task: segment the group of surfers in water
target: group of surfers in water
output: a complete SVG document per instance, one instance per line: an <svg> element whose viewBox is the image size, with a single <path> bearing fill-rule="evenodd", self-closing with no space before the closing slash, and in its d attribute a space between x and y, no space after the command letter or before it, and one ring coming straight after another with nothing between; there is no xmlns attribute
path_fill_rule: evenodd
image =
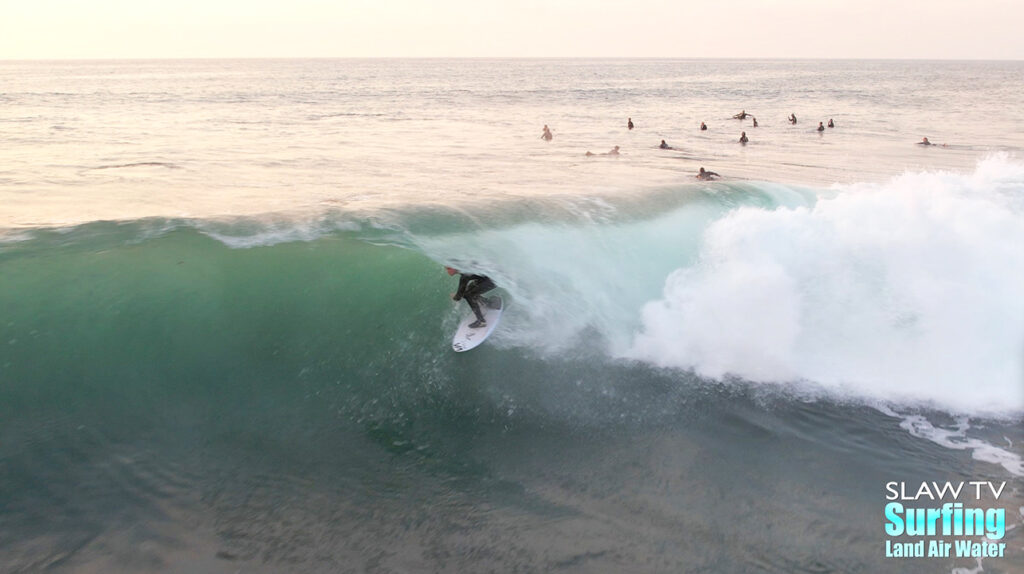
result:
<svg viewBox="0 0 1024 574"><path fill-rule="evenodd" d="M735 119L744 120L749 117L752 121L755 128L759 125L756 117L743 110L731 117ZM708 171L701 167L695 178L707 181L713 177L720 177L717 173ZM602 153L586 152L586 156L606 155L615 156L620 155L620 146L614 146L610 151ZM827 128L825 122L820 122L815 131L824 132L828 128L835 128L835 122L831 117L827 123ZM554 138L549 126L544 125L541 138L548 142ZM744 145L748 143L749 139L745 131L742 131L738 142ZM676 149L662 139L658 148L670 150ZM791 113L787 119L789 123L794 125L798 123L795 113ZM627 130L633 130L635 126L631 118L627 118ZM918 145L929 146L933 145L926 136ZM702 132L708 130L706 123L702 121L699 128Z"/></svg>
<svg viewBox="0 0 1024 574"><path fill-rule="evenodd" d="M714 172L705 170L702 166L695 178L702 180L710 180L716 177L722 177ZM620 155L620 146L614 146L610 151L598 154L590 151L585 152L585 156L607 155L614 156ZM753 127L758 127L758 123L756 118L743 110L739 113L734 115L733 118L742 120L750 117L753 122ZM541 139L548 141L553 140L553 135L548 125L544 124L542 131ZM669 145L663 138L660 143L659 148L671 150L676 148ZM740 144L746 144L749 140L744 130L739 140ZM635 126L631 118L627 118L627 130L633 130ZM706 123L702 121L700 125L700 131L708 131ZM791 124L797 123L795 114L791 114L789 120ZM835 127L834 121L830 118L828 122L828 127ZM824 131L823 123L819 121L819 126L818 131Z"/></svg>

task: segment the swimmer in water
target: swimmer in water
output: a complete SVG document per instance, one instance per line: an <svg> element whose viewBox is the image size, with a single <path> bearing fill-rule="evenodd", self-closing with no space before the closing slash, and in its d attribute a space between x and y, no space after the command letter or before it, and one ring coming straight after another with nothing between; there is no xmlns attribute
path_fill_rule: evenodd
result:
<svg viewBox="0 0 1024 574"><path fill-rule="evenodd" d="M734 119L738 119L742 120L747 118L749 114L746 113L744 109L741 112L733 116Z"/></svg>
<svg viewBox="0 0 1024 574"><path fill-rule="evenodd" d="M757 117L753 117L753 127L758 127L758 122L756 118Z"/></svg>
<svg viewBox="0 0 1024 574"><path fill-rule="evenodd" d="M797 123L797 119L795 115L791 113L790 117L788 118L790 123L792 124L796 124Z"/></svg>
<svg viewBox="0 0 1024 574"><path fill-rule="evenodd" d="M627 124L628 130L630 130L634 129L634 125L630 117L628 120Z"/></svg>
<svg viewBox="0 0 1024 574"><path fill-rule="evenodd" d="M673 147L668 145L664 139L662 139L660 145L660 149L674 149Z"/></svg>
<svg viewBox="0 0 1024 574"><path fill-rule="evenodd" d="M700 129L702 131L707 131L708 128L704 122L701 122Z"/></svg>
<svg viewBox="0 0 1024 574"><path fill-rule="evenodd" d="M817 131L820 132L826 131L825 130L825 126L824 128L823 122L819 122L819 126L817 127Z"/></svg>
<svg viewBox="0 0 1024 574"><path fill-rule="evenodd" d="M918 145L929 146L935 145L930 142L927 137L924 137L921 142L918 142Z"/></svg>
<svg viewBox="0 0 1024 574"><path fill-rule="evenodd" d="M619 156L619 146L614 146L614 148L608 152L601 154L594 154L593 152L587 151L585 155L587 156L604 155L612 155Z"/></svg>
<svg viewBox="0 0 1024 574"><path fill-rule="evenodd" d="M834 128L835 127L833 119L829 118L831 119L828 122L827 127L832 128Z"/></svg>
<svg viewBox="0 0 1024 574"><path fill-rule="evenodd" d="M546 141L551 141L553 137L552 133L547 125L544 125L542 134L541 139L543 139Z"/></svg>
<svg viewBox="0 0 1024 574"><path fill-rule="evenodd" d="M696 176L697 179L702 180L710 180L716 177L722 177L715 172L707 171L702 166Z"/></svg>
<svg viewBox="0 0 1024 574"><path fill-rule="evenodd" d="M744 144L745 144L749 141L746 135L745 131L743 131L739 140L739 143Z"/></svg>

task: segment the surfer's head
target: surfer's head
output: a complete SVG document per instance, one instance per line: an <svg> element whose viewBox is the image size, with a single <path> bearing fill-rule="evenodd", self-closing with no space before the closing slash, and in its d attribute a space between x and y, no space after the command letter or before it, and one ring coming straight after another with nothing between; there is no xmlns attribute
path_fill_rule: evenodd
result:
<svg viewBox="0 0 1024 574"><path fill-rule="evenodd" d="M450 276L452 276L458 273L458 271L452 267L446 266L445 268L447 272Z"/></svg>

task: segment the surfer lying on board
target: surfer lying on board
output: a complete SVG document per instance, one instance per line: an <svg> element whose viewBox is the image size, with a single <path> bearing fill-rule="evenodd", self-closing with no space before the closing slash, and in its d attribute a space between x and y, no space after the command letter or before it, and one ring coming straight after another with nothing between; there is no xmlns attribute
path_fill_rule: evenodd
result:
<svg viewBox="0 0 1024 574"><path fill-rule="evenodd" d="M452 299L456 301L465 299L478 320L470 324L470 328L478 328L486 326L486 322L480 307L481 303L493 307L493 301L482 295L496 287L495 283L488 277L481 275L463 273L451 267L445 267L450 276L460 274L459 286L457 292L452 295Z"/></svg>
<svg viewBox="0 0 1024 574"><path fill-rule="evenodd" d="M601 154L596 154L592 152L588 151L585 154L585 156L606 155L616 155L614 156L620 155L619 150L619 146L614 146L614 148L608 152Z"/></svg>
<svg viewBox="0 0 1024 574"><path fill-rule="evenodd" d="M714 177L722 177L715 172L710 171L706 171L704 167L700 167L698 174L696 176L697 179L704 180L710 180Z"/></svg>

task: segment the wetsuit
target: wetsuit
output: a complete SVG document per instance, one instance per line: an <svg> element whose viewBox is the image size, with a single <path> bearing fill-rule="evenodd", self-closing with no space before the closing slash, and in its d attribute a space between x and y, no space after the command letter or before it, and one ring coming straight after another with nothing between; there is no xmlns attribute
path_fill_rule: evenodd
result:
<svg viewBox="0 0 1024 574"><path fill-rule="evenodd" d="M483 275L467 274L460 274L459 286L453 300L457 301L464 298L480 322L485 322L484 316L480 308L480 302L487 304L488 300L482 296L486 292L496 288L496 284L489 278Z"/></svg>

